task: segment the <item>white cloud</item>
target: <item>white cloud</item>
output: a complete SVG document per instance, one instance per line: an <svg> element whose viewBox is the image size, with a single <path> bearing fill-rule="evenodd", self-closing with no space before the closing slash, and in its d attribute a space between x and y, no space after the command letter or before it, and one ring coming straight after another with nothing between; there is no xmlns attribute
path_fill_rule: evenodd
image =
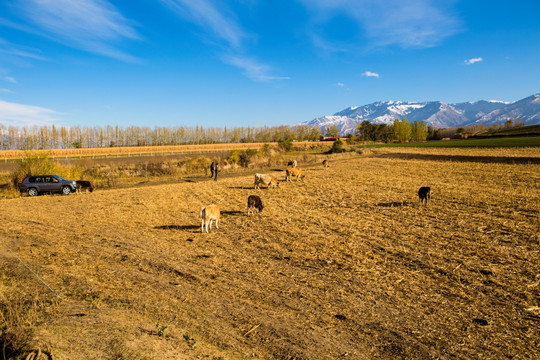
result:
<svg viewBox="0 0 540 360"><path fill-rule="evenodd" d="M5 88L0 88L0 92L5 93L13 93L13 91L9 89Z"/></svg>
<svg viewBox="0 0 540 360"><path fill-rule="evenodd" d="M465 64L467 65L471 65L475 63L477 63L483 61L483 58L481 57L476 57L478 58L473 58L466 60L464 60Z"/></svg>
<svg viewBox="0 0 540 360"><path fill-rule="evenodd" d="M371 77L380 78L380 75L377 73L369 71L364 71L366 72L362 73L362 76Z"/></svg>
<svg viewBox="0 0 540 360"><path fill-rule="evenodd" d="M338 82L336 85L340 87L344 87L345 86L344 83Z"/></svg>
<svg viewBox="0 0 540 360"><path fill-rule="evenodd" d="M4 76L4 80L10 83L14 83L13 84L17 83L16 79L10 76L6 76L5 78Z"/></svg>
<svg viewBox="0 0 540 360"><path fill-rule="evenodd" d="M86 51L126 61L138 61L134 57L117 49L112 43L119 42L125 39L139 39L140 37L130 24L116 8L105 0L19 0L18 3L23 15L27 21L38 29L30 28L32 32L42 35L66 45Z"/></svg>
<svg viewBox="0 0 540 360"><path fill-rule="evenodd" d="M435 46L444 39L460 31L461 23L444 3L436 0L410 0L406 1L398 0L365 0L361 1L355 0L297 0L314 14L314 22L325 23L335 16L340 15L348 16L357 22L363 29L367 38L376 46L398 45L404 48L422 48Z"/></svg>
<svg viewBox="0 0 540 360"><path fill-rule="evenodd" d="M59 121L59 113L53 110L37 106L28 105L8 102L0 100L0 122L6 122L10 125L19 126L46 125Z"/></svg>
<svg viewBox="0 0 540 360"><path fill-rule="evenodd" d="M223 57L224 62L242 69L247 77L252 80L256 82L267 82L279 80L289 80L291 77L287 77L270 75L270 70L269 66L260 63L256 60L248 57L235 55L228 55Z"/></svg>

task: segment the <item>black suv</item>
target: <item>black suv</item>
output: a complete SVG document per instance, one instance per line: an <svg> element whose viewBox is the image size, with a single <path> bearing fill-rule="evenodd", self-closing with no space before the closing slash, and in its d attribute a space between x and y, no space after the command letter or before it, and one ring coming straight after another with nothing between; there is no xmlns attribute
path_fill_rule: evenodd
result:
<svg viewBox="0 0 540 360"><path fill-rule="evenodd" d="M29 176L24 178L19 185L20 193L26 192L30 196L35 196L41 193L61 193L66 195L76 191L76 182L74 181L67 180L59 176L53 175L41 175L37 176Z"/></svg>

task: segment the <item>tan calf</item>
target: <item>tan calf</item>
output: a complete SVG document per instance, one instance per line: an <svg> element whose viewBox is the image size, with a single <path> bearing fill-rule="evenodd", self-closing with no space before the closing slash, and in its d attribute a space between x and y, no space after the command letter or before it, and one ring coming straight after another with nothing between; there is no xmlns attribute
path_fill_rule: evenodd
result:
<svg viewBox="0 0 540 360"><path fill-rule="evenodd" d="M212 223L215 219L216 224L216 228L219 229L219 221L221 216L219 207L213 204L208 206L201 208L200 215L202 222L201 227L201 231L204 232L205 227L207 234L212 227Z"/></svg>
<svg viewBox="0 0 540 360"><path fill-rule="evenodd" d="M291 179L294 175L296 177L297 181L301 178L302 182L305 176L301 168L287 168L286 171L286 181L291 181Z"/></svg>

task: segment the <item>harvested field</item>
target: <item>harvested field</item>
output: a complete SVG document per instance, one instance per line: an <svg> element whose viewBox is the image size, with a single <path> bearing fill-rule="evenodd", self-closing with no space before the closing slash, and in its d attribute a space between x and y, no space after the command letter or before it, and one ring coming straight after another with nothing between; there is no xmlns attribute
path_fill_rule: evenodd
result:
<svg viewBox="0 0 540 360"><path fill-rule="evenodd" d="M530 163L517 163L423 159L413 156L359 156L330 159L330 170L324 171L321 165L305 167L305 182L283 182L278 189L253 190L253 175L228 176L216 182L208 180L100 191L86 194L0 200L0 304L5 308L34 304L22 326L33 332L25 350L48 349L55 359L288 359L505 358L532 359L540 357L540 167ZM213 202L222 207L220 230L213 228L210 234L200 232L199 209ZM258 215L247 217L247 196L259 194L265 209ZM432 186L432 202L420 207L416 193L420 186ZM21 264L19 257L62 298L60 300ZM493 150L485 156L508 157L507 150ZM535 157L535 150L526 150L518 156ZM283 179L284 172L266 171Z"/></svg>

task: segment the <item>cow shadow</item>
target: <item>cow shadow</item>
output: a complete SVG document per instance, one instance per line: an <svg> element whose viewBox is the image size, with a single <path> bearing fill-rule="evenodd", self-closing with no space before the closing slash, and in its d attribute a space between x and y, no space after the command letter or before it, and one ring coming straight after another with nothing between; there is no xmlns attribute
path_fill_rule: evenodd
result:
<svg viewBox="0 0 540 360"><path fill-rule="evenodd" d="M253 189L253 186L234 186L232 187L227 187L230 189Z"/></svg>
<svg viewBox="0 0 540 360"><path fill-rule="evenodd" d="M243 212L242 211L234 210L224 210L226 211L221 211L222 216L223 215L232 216L237 216L243 214Z"/></svg>
<svg viewBox="0 0 540 360"><path fill-rule="evenodd" d="M200 226L198 225L163 225L159 226L155 226L154 229L169 230L189 230L200 229Z"/></svg>
<svg viewBox="0 0 540 360"><path fill-rule="evenodd" d="M400 207L409 206L413 203L412 202L406 201L396 201L392 202L381 202L377 204L377 206L384 207Z"/></svg>

